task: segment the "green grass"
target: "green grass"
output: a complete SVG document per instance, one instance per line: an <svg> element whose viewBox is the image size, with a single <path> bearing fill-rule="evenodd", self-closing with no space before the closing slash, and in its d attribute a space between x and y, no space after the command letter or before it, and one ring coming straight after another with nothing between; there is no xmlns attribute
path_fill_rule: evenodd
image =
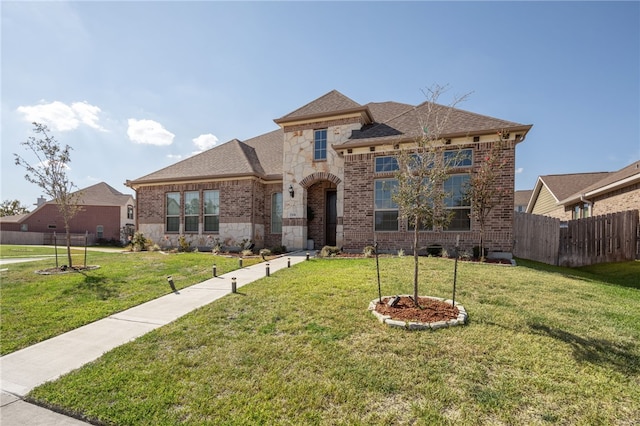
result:
<svg viewBox="0 0 640 426"><path fill-rule="evenodd" d="M640 416L640 290L612 283L607 267L572 270L523 261L515 268L460 262L457 299L470 313L469 325L430 332L410 332L381 325L365 308L377 295L375 263L372 259L335 259L304 262L243 287L243 294L230 295L108 353L95 362L33 391L29 397L41 404L107 424L129 425L224 424L420 424L607 424L632 425ZM421 294L451 297L453 261L431 258L422 260ZM382 295L411 292L411 258L381 258ZM638 261L615 265L622 275L638 269Z"/></svg>
<svg viewBox="0 0 640 426"><path fill-rule="evenodd" d="M55 259L5 265L9 270L2 273L0 280L0 354L6 354L49 338L171 292L166 277L171 274L178 289L212 278L212 264L217 264L218 275L238 268L238 260L205 253L183 253L166 255L158 252L120 252L106 253L89 251L87 255L87 264L100 266L101 268L80 273L75 272L58 275L39 275L34 272L55 266ZM244 260L244 266L259 262L260 258L248 258ZM8 246L0 246L3 252L12 252ZM79 260L78 264L84 264L84 253ZM59 260L61 265L66 263L66 256ZM40 253L45 253L38 248L33 248Z"/></svg>
<svg viewBox="0 0 640 426"><path fill-rule="evenodd" d="M23 258L46 256L55 256L55 247L51 246L31 246L9 245L0 245L0 259ZM66 246L60 246L56 249L61 260L65 260L67 253ZM83 249L72 248L72 255L76 256L84 253Z"/></svg>

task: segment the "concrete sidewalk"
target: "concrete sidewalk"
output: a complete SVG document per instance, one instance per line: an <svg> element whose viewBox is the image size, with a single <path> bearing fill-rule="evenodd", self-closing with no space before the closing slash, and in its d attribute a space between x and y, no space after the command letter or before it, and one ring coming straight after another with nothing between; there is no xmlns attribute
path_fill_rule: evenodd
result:
<svg viewBox="0 0 640 426"><path fill-rule="evenodd" d="M66 425L76 425L84 423L25 402L20 399L36 387L48 381L53 380L98 358L106 352L173 321L194 310L231 293L231 278L236 277L237 289L266 275L265 262L233 271L142 304L50 339L4 356L0 358L0 385L2 393L0 408L0 423L4 426L29 424ZM293 265L306 260L306 252L295 252L269 261L271 274L286 267L289 261Z"/></svg>

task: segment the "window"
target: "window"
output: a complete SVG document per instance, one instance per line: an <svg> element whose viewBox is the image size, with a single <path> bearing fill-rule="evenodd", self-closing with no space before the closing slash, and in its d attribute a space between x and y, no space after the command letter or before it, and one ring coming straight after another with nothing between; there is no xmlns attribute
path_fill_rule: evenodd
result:
<svg viewBox="0 0 640 426"><path fill-rule="evenodd" d="M190 191L184 193L185 197L184 214L185 225L184 230L186 232L198 232L199 214L200 204L199 195L199 191Z"/></svg>
<svg viewBox="0 0 640 426"><path fill-rule="evenodd" d="M444 160L445 164L449 167L457 168L462 167L470 167L473 165L472 158L472 149L464 149L460 150L444 151Z"/></svg>
<svg viewBox="0 0 640 426"><path fill-rule="evenodd" d="M374 227L375 231L398 231L398 206L392 199L392 195L397 187L397 180L393 179L386 179L384 180L376 180L374 188L374 214L375 222Z"/></svg>
<svg viewBox="0 0 640 426"><path fill-rule="evenodd" d="M585 203L581 205L580 204L576 205L573 210L572 219L577 219L586 218L590 217L590 205L587 203Z"/></svg>
<svg viewBox="0 0 640 426"><path fill-rule="evenodd" d="M203 195L204 199L204 232L219 232L219 190L211 190L209 191L204 191Z"/></svg>
<svg viewBox="0 0 640 426"><path fill-rule="evenodd" d="M166 193L166 232L179 232L180 214L180 193L176 192Z"/></svg>
<svg viewBox="0 0 640 426"><path fill-rule="evenodd" d="M282 220L283 208L282 193L279 192L272 194L271 205L271 233L276 234L282 233Z"/></svg>
<svg viewBox="0 0 640 426"><path fill-rule="evenodd" d="M133 213L134 213L133 206L131 205L127 205L127 219L132 219L134 218Z"/></svg>
<svg viewBox="0 0 640 426"><path fill-rule="evenodd" d="M314 130L314 160L326 160L327 154L327 129L320 130Z"/></svg>
<svg viewBox="0 0 640 426"><path fill-rule="evenodd" d="M21 225L21 231L24 232L28 232L28 224L24 223L22 224Z"/></svg>
<svg viewBox="0 0 640 426"><path fill-rule="evenodd" d="M470 215L471 211L470 202L464 195L465 190L468 185L470 177L467 173L460 175L454 175L448 178L444 183L444 189L447 194L445 201L445 207L453 212L453 218L445 230L452 231L457 231L470 230Z"/></svg>
<svg viewBox="0 0 640 426"><path fill-rule="evenodd" d="M96 230L96 238L98 239L102 239L104 234L104 227L101 225L97 225Z"/></svg>
<svg viewBox="0 0 640 426"><path fill-rule="evenodd" d="M379 157L375 158L375 173L391 172L396 171L399 169L397 158L392 156L387 156L383 157Z"/></svg>

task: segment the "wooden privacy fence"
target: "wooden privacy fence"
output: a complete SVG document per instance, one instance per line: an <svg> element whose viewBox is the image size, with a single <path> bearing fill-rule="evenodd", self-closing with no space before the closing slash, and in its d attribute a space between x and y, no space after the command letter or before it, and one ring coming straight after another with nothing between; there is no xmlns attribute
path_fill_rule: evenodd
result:
<svg viewBox="0 0 640 426"><path fill-rule="evenodd" d="M514 224L514 256L554 265L574 267L589 265L597 263L614 262L636 259L640 249L639 234L639 216L637 210L628 211L569 221L562 227L559 219L524 213L516 213Z"/></svg>

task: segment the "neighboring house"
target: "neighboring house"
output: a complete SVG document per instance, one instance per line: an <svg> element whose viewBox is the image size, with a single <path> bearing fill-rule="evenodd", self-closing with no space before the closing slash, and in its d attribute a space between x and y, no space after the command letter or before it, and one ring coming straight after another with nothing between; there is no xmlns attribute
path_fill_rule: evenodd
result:
<svg viewBox="0 0 640 426"><path fill-rule="evenodd" d="M640 210L640 160L616 172L611 173L594 183L559 201L567 213L571 213L573 219L599 215L629 210Z"/></svg>
<svg viewBox="0 0 640 426"><path fill-rule="evenodd" d="M544 215L566 220L577 219L610 213L636 209L640 211L640 161L637 161L616 172L606 172L575 174L540 176L534 189L533 194L527 208L528 213Z"/></svg>
<svg viewBox="0 0 640 426"><path fill-rule="evenodd" d="M530 199L532 194L533 194L533 190L516 190L514 196L514 210L517 212L525 212Z"/></svg>
<svg viewBox="0 0 640 426"><path fill-rule="evenodd" d="M131 195L122 194L106 183L102 182L78 191L80 195L78 200L81 207L70 223L70 233L75 234L89 234L89 242L93 243L99 240L116 240L123 243L127 243L127 234L135 229L134 212L135 201ZM21 215L4 217L0 218L1 240L3 244L43 244L49 242L54 232L62 238L66 232L63 219L59 212L58 207L54 201L40 202L33 212Z"/></svg>
<svg viewBox="0 0 640 426"><path fill-rule="evenodd" d="M411 250L412 234L391 198L394 180L395 156L401 146L412 144L422 136L427 108L432 107L441 112L449 108L426 102L416 106L394 102L359 104L335 90L274 121L281 128L245 141L233 140L140 178L125 182L136 191L138 231L162 246L176 245L181 234L195 246L211 245L217 238L222 245L233 245L250 239L257 248L283 245L288 249L318 249L325 245L337 245L348 251L358 252L377 241L381 251ZM507 165L497 185L514 189L515 146L524 139L531 126L503 120L452 108L448 125L441 136L446 149L453 153L463 150L470 155L458 163L445 185L451 195L447 202L455 217L447 230L421 231L421 244L426 242L452 247L459 235L462 248L469 249L478 242L480 225L470 218L470 205L461 195L470 176L484 159L500 131L508 132L508 140L501 154ZM485 238L489 250L511 251L514 197L509 197L491 211Z"/></svg>
<svg viewBox="0 0 640 426"><path fill-rule="evenodd" d="M607 172L563 174L539 176L525 212L539 215L543 215L557 218L564 221L572 219L571 212L566 212L564 206L558 203L559 201L602 179L609 174Z"/></svg>

